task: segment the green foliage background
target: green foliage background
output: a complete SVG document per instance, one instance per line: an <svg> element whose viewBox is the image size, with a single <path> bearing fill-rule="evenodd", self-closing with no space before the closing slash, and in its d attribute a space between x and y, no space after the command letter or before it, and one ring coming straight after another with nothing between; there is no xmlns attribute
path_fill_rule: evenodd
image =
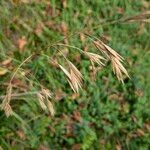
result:
<svg viewBox="0 0 150 150"><path fill-rule="evenodd" d="M42 53L51 56L54 49L47 47L55 42L63 39L64 35L61 30L61 25L64 21L67 26L70 37L68 38L69 44L82 48L87 45L81 42L78 34L74 34L84 30L97 37L103 37L108 38L107 44L117 50L126 60L126 67L132 79L125 79L125 84L123 85L118 82L112 72L109 65L98 73L95 82L91 80L89 67L90 63L87 59L80 57L79 53L74 50L69 49L68 57L81 71L85 78L83 88L78 96L73 99L74 95L67 82L62 72L58 69L52 67L46 58L40 55L22 67L22 69L32 71L28 78L30 80L18 75L18 78L27 86L29 91L33 91L38 89L40 84L51 90L56 92L61 98L53 103L56 110L56 114L53 118L47 112L43 112L39 106L34 102L38 100L33 96L26 96L11 102L15 114L7 119L3 111L0 111L0 146L4 149L12 150L29 149L41 149L42 146L48 149L55 150L68 149L99 150L103 149L110 150L120 148L130 150L148 150L150 146L150 87L150 25L146 23L135 22L131 23L112 23L112 21L138 14L142 12L150 9L149 0L85 0L81 1L77 0L68 0L66 9L62 6L62 1L56 0L51 0L49 5L48 1L31 1L31 3L22 3L14 4L10 1L0 0L0 58L1 62L9 58L13 58L12 67L5 76L0 76L0 95L4 95L12 72L26 57L35 52L43 51ZM20 53L15 41L23 36L28 40L23 51ZM36 29L41 29L42 22L45 26L37 33L35 33ZM94 51L88 42L89 51ZM15 92L21 92L16 87ZM45 25L48 23L53 25L51 26Z"/></svg>

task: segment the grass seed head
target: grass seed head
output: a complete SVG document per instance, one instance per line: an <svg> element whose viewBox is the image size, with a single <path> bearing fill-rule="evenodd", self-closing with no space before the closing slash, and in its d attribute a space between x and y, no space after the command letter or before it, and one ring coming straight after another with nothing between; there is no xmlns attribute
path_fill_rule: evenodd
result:
<svg viewBox="0 0 150 150"><path fill-rule="evenodd" d="M54 108L50 100L48 99L52 98L52 94L48 89L42 88L41 91L41 93L37 93L38 100L40 105L43 110L47 110L52 114L50 115L54 116L55 112Z"/></svg>
<svg viewBox="0 0 150 150"><path fill-rule="evenodd" d="M127 71L118 59L114 57L112 57L111 60L113 70L114 74L116 74L117 77L119 81L121 81L123 84L123 74L124 74L129 78L130 78Z"/></svg>
<svg viewBox="0 0 150 150"><path fill-rule="evenodd" d="M84 52L84 53L90 60L92 64L96 63L101 66L105 66L105 64L100 60L107 60L105 58L97 54L89 52Z"/></svg>
<svg viewBox="0 0 150 150"><path fill-rule="evenodd" d="M44 100L45 102L45 98L41 93L37 93L37 97L40 105L43 110L46 110L47 109L47 105L46 107Z"/></svg>
<svg viewBox="0 0 150 150"><path fill-rule="evenodd" d="M47 100L47 107L52 116L54 116L55 112L52 102L49 100Z"/></svg>
<svg viewBox="0 0 150 150"><path fill-rule="evenodd" d="M42 91L41 91L43 95L47 98L51 98L52 96L52 94L48 89L42 88Z"/></svg>
<svg viewBox="0 0 150 150"><path fill-rule="evenodd" d="M59 66L61 69L65 74L68 78L67 80L73 91L76 93L80 90L78 89L81 88L82 83L82 79L83 77L79 70L69 61L68 60L69 70L68 72L63 66L59 65Z"/></svg>
<svg viewBox="0 0 150 150"><path fill-rule="evenodd" d="M10 105L11 96L12 92L12 84L10 83L7 89L6 95L1 105L1 109L5 111L6 116L9 117L12 113L12 109Z"/></svg>
<svg viewBox="0 0 150 150"><path fill-rule="evenodd" d="M6 115L6 117L7 117L11 116L13 112L11 107L9 103L7 103L3 108Z"/></svg>
<svg viewBox="0 0 150 150"><path fill-rule="evenodd" d="M100 40L96 41L93 42L96 47L96 48L100 50L102 54L104 54L106 58L107 59L111 61L112 67L114 73L117 77L117 79L123 83L123 74L125 74L128 78L129 76L127 70L126 70L122 64L122 63L124 59L121 55L120 55L114 50L112 48L105 44Z"/></svg>

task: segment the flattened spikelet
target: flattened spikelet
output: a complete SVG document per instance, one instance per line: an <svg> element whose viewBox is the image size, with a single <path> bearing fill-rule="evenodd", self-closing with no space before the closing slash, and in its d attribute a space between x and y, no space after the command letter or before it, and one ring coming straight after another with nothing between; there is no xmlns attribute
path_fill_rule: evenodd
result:
<svg viewBox="0 0 150 150"><path fill-rule="evenodd" d="M71 78L70 74L63 66L59 64L59 66L61 69L66 75L69 79Z"/></svg>
<svg viewBox="0 0 150 150"><path fill-rule="evenodd" d="M114 50L112 48L105 44L100 40L96 41L93 42L97 49L98 48L101 52L101 53L105 55L107 59L111 61L114 74L116 74L118 80L122 82L123 84L123 74L125 74L128 78L129 76L127 70L126 70L122 64L122 63L124 59L121 55L120 55Z"/></svg>
<svg viewBox="0 0 150 150"><path fill-rule="evenodd" d="M1 109L5 111L6 116L9 117L12 113L13 112L11 107L10 104L12 89L12 84L10 83L7 89L7 92L5 97L1 105Z"/></svg>
<svg viewBox="0 0 150 150"><path fill-rule="evenodd" d="M107 60L105 58L97 54L89 52L84 52L84 53L90 60L92 64L96 63L101 66L105 66L105 64L100 60Z"/></svg>
<svg viewBox="0 0 150 150"><path fill-rule="evenodd" d="M112 55L116 58L121 61L125 59L114 50L110 47L105 44L104 45L107 51L109 51L110 55Z"/></svg>
<svg viewBox="0 0 150 150"><path fill-rule="evenodd" d="M47 107L52 116L54 116L55 112L53 105L50 100L47 100Z"/></svg>
<svg viewBox="0 0 150 150"><path fill-rule="evenodd" d="M43 110L47 110L52 114L50 115L54 116L55 112L54 108L50 100L48 99L52 98L52 94L48 89L42 88L41 93L37 93L37 97L40 105Z"/></svg>
<svg viewBox="0 0 150 150"><path fill-rule="evenodd" d="M42 88L42 94L47 98L51 98L52 97L52 93L47 89Z"/></svg>
<svg viewBox="0 0 150 150"><path fill-rule="evenodd" d="M69 70L68 72L64 67L59 64L59 66L66 75L68 78L67 80L73 91L76 93L80 90L78 89L81 88L82 83L82 79L83 77L79 70L69 61L68 60Z"/></svg>
<svg viewBox="0 0 150 150"><path fill-rule="evenodd" d="M44 101L45 101L45 99L43 95L39 93L37 93L37 97L40 105L43 110L46 110L47 108Z"/></svg>
<svg viewBox="0 0 150 150"><path fill-rule="evenodd" d="M11 107L9 103L6 103L5 107L4 105L4 111L6 115L6 117L7 117L11 116L13 112Z"/></svg>
<svg viewBox="0 0 150 150"><path fill-rule="evenodd" d="M114 74L116 74L117 77L119 81L121 81L123 84L123 73L128 77L130 78L126 70L119 60L114 57L111 58L112 66Z"/></svg>
<svg viewBox="0 0 150 150"><path fill-rule="evenodd" d="M72 64L74 63L72 63L69 61L68 60L70 71L72 70L73 73L77 76L79 80L82 80L83 77L79 70Z"/></svg>

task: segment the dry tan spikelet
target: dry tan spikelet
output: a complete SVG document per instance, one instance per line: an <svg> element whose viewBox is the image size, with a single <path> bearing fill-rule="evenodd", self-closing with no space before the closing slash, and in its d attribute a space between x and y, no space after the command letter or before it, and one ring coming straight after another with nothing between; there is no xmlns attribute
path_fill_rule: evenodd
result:
<svg viewBox="0 0 150 150"><path fill-rule="evenodd" d="M62 70L69 79L71 78L70 74L63 66L59 64L60 69Z"/></svg>
<svg viewBox="0 0 150 150"><path fill-rule="evenodd" d="M11 107L9 103L8 103L4 106L4 110L7 117L11 116L13 112Z"/></svg>
<svg viewBox="0 0 150 150"><path fill-rule="evenodd" d="M117 58L117 59L121 61L125 59L114 50L110 47L105 44L104 43L105 48L109 51L110 55L112 55Z"/></svg>
<svg viewBox="0 0 150 150"><path fill-rule="evenodd" d="M71 81L69 84L73 87L72 88L75 93L78 93L79 89L80 87L81 89L82 82L81 84L82 80L81 82L80 77L79 79L77 75L76 77L76 74L71 70L70 69Z"/></svg>
<svg viewBox="0 0 150 150"><path fill-rule="evenodd" d="M78 92L81 87L82 83L82 79L83 77L79 70L72 64L74 63L72 63L69 61L68 60L70 75L70 82L69 83L75 93L79 93Z"/></svg>
<svg viewBox="0 0 150 150"><path fill-rule="evenodd" d="M104 54L109 60L112 55L116 57L117 58L122 61L123 60L125 59L114 50L112 48L105 44L100 40L96 41L94 41L94 44L96 47L97 48L102 52L100 53Z"/></svg>
<svg viewBox="0 0 150 150"><path fill-rule="evenodd" d="M108 56L107 51L105 47L101 41L100 40L98 41L93 41L94 46L99 50L100 50L101 53L106 56L107 59L109 59L109 54Z"/></svg>
<svg viewBox="0 0 150 150"><path fill-rule="evenodd" d="M76 77L81 81L82 81L83 76L82 75L78 69L74 66L74 64L69 61L68 62L70 70L70 73L72 70L73 75L74 73Z"/></svg>
<svg viewBox="0 0 150 150"><path fill-rule="evenodd" d="M105 64L100 60L107 60L105 58L97 54L89 52L84 52L84 53L90 60L92 64L96 63L101 66L105 66Z"/></svg>
<svg viewBox="0 0 150 150"><path fill-rule="evenodd" d="M119 81L121 81L123 84L123 73L129 78L130 78L127 71L118 59L114 57L111 58L112 66L114 74L116 74L117 77Z"/></svg>
<svg viewBox="0 0 150 150"><path fill-rule="evenodd" d="M93 42L96 47L97 48L105 55L107 59L111 61L112 66L114 74L116 74L117 77L119 81L121 81L123 84L123 74L124 74L128 77L130 78L127 71L122 64L122 63L124 59L121 55L120 55L114 50L112 48L105 44L100 40L96 41Z"/></svg>
<svg viewBox="0 0 150 150"><path fill-rule="evenodd" d="M37 93L38 100L40 105L43 110L48 110L51 114L53 117L55 113L54 108L50 100L48 99L52 98L52 94L48 89L42 88L40 93Z"/></svg>
<svg viewBox="0 0 150 150"><path fill-rule="evenodd" d="M48 89L42 88L42 93L45 97L50 98L52 97L52 94Z"/></svg>
<svg viewBox="0 0 150 150"><path fill-rule="evenodd" d="M68 72L64 67L59 64L59 66L61 69L65 74L68 78L67 80L74 92L76 93L80 90L78 89L81 88L82 83L82 79L83 77L79 70L69 61L68 60L69 70Z"/></svg>
<svg viewBox="0 0 150 150"><path fill-rule="evenodd" d="M56 115L55 114L55 111L53 105L51 101L47 99L47 107L52 116Z"/></svg>
<svg viewBox="0 0 150 150"><path fill-rule="evenodd" d="M12 84L10 83L7 89L7 92L5 97L1 105L1 109L5 111L6 116L8 117L13 114L11 113L13 112L11 107L10 104L12 89Z"/></svg>
<svg viewBox="0 0 150 150"><path fill-rule="evenodd" d="M43 110L46 110L47 108L44 101L45 101L45 98L42 94L38 93L37 92L37 97L40 105Z"/></svg>

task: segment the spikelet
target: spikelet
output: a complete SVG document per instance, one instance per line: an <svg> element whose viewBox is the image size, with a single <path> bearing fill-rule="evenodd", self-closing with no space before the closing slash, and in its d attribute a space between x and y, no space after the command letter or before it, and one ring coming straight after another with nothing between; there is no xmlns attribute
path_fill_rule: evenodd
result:
<svg viewBox="0 0 150 150"><path fill-rule="evenodd" d="M105 58L97 54L89 52L84 52L84 53L90 60L92 64L96 63L101 66L105 66L105 64L100 60L107 60Z"/></svg>
<svg viewBox="0 0 150 150"><path fill-rule="evenodd" d="M13 112L11 107L9 103L6 103L3 108L4 112L5 112L6 116L7 117L11 116Z"/></svg>
<svg viewBox="0 0 150 150"><path fill-rule="evenodd" d="M47 110L52 114L50 115L54 116L55 112L54 108L50 100L48 100L52 98L52 94L48 89L42 88L40 93L37 93L37 97L40 105L43 110Z"/></svg>
<svg viewBox="0 0 150 150"><path fill-rule="evenodd" d="M112 66L114 74L116 74L118 80L122 82L123 84L123 74L124 74L129 78L130 78L127 71L122 64L122 63L124 59L121 55L120 55L114 50L112 48L105 44L100 40L96 41L93 42L97 49L101 51L101 53L105 55L107 59L111 61Z"/></svg>
<svg viewBox="0 0 150 150"><path fill-rule="evenodd" d="M10 104L12 89L12 84L10 83L7 89L7 92L5 97L1 105L1 109L5 111L6 116L8 117L13 114L11 113L13 112L11 107Z"/></svg>
<svg viewBox="0 0 150 150"><path fill-rule="evenodd" d="M52 94L48 89L42 88L42 91L41 91L43 95L47 98L51 98L52 96Z"/></svg>
<svg viewBox="0 0 150 150"><path fill-rule="evenodd" d="M47 107L52 116L56 115L55 114L55 111L53 105L51 101L47 99Z"/></svg>
<svg viewBox="0 0 150 150"><path fill-rule="evenodd" d="M75 93L79 93L78 92L82 85L82 79L83 77L79 70L69 61L67 61L69 66L69 71L67 71L64 67L59 64L59 66L61 69L65 74L68 78L67 80L70 85L72 89Z"/></svg>
<svg viewBox="0 0 150 150"><path fill-rule="evenodd" d="M45 98L41 93L37 93L37 97L40 105L43 110L46 110L47 109L47 105L46 107L44 100L45 102Z"/></svg>
<svg viewBox="0 0 150 150"><path fill-rule="evenodd" d="M119 81L121 81L123 84L123 73L129 78L130 78L127 71L118 59L114 57L111 58L112 66L114 74L116 74L117 77Z"/></svg>

